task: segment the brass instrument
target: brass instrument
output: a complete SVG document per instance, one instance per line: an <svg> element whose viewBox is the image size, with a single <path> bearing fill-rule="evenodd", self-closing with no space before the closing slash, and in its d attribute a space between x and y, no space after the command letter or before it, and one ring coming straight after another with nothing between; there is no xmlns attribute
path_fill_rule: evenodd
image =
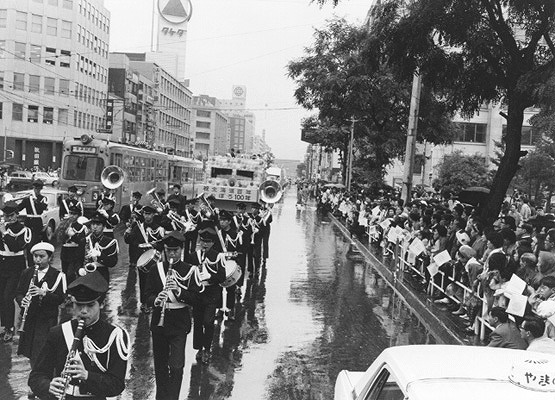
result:
<svg viewBox="0 0 555 400"><path fill-rule="evenodd" d="M151 203L158 213L162 213L165 207L163 203L156 192L156 187L154 187L147 192L147 195L152 196Z"/></svg>
<svg viewBox="0 0 555 400"><path fill-rule="evenodd" d="M251 241L251 245L254 245L255 241L255 234L259 232L258 224L256 222L254 218L251 218L250 221L251 226L252 230Z"/></svg>
<svg viewBox="0 0 555 400"><path fill-rule="evenodd" d="M32 288L36 286L34 282L37 278L38 274L39 265L35 265L34 272L29 284L27 293L26 294L23 299L24 301L27 300L28 304L25 308L24 312L22 316L20 327L18 331L20 333L26 332L24 331L27 316L29 308L30 308L30 303L32 299L31 293L30 293Z"/></svg>
<svg viewBox="0 0 555 400"><path fill-rule="evenodd" d="M88 235L85 241L85 260L86 262L82 268L80 268L78 272L80 276L84 276L89 273L96 271L98 264L94 259L100 255L100 251L93 246L91 237Z"/></svg>
<svg viewBox="0 0 555 400"><path fill-rule="evenodd" d="M164 286L163 291L169 292L169 289L167 287L168 283L171 278L173 278L173 259L169 259L169 267L166 276L166 281ZM164 327L165 317L167 298L169 297L166 297L162 303L161 306L161 311L159 321L157 326L162 327Z"/></svg>
<svg viewBox="0 0 555 400"><path fill-rule="evenodd" d="M125 173L123 169L115 165L109 165L102 170L101 175L101 182L103 186L110 190L118 189L123 183L125 178Z"/></svg>
<svg viewBox="0 0 555 400"><path fill-rule="evenodd" d="M176 212L170 210L167 214L168 218L173 222L177 224L179 230L183 232L188 232L193 231L196 227L196 226L193 222L186 219L182 216L180 215Z"/></svg>
<svg viewBox="0 0 555 400"><path fill-rule="evenodd" d="M260 199L266 203L270 204L278 202L282 198L283 192L281 185L277 181L273 180L265 180L259 187L259 195Z"/></svg>
<svg viewBox="0 0 555 400"><path fill-rule="evenodd" d="M67 355L65 364L61 374L61 376L64 380L64 389L62 394L59 398L59 400L65 400L67 390L72 379L72 377L66 372L78 352L78 347L82 337L83 333L84 323L84 319L79 319L77 327L71 348Z"/></svg>

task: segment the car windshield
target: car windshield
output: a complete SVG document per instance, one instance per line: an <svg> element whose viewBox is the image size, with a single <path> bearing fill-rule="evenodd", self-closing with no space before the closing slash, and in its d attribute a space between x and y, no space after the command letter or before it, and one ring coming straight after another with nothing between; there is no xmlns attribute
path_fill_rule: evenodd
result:
<svg viewBox="0 0 555 400"><path fill-rule="evenodd" d="M100 181L101 173L104 167L104 160L98 157L70 155L67 155L64 160L63 166L64 165L62 174L63 178L68 180L91 181Z"/></svg>

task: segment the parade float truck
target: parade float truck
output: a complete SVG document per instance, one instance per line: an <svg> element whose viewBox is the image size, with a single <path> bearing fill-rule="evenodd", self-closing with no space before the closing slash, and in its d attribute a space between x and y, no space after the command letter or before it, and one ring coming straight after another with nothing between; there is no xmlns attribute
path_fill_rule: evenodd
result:
<svg viewBox="0 0 555 400"><path fill-rule="evenodd" d="M259 191L260 185L265 181L265 161L259 158L255 159L245 157L217 156L210 156L206 162L205 175L205 180L201 187L201 191L205 197L213 196L215 199L214 206L220 209L235 210L237 203L242 202L246 203L247 205L259 202Z"/></svg>

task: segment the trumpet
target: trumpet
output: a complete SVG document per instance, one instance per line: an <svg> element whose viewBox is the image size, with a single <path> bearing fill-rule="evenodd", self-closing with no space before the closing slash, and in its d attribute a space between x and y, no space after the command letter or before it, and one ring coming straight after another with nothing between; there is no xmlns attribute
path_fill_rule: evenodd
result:
<svg viewBox="0 0 555 400"><path fill-rule="evenodd" d="M170 280L171 279L173 279L173 263L174 263L173 259L169 259L169 267L166 276L166 281L163 290L167 293L169 293L169 289L167 287ZM161 304L161 311L159 321L157 326L162 327L164 327L165 317L167 299L167 295L166 297Z"/></svg>
<svg viewBox="0 0 555 400"><path fill-rule="evenodd" d="M62 371L61 376L64 380L64 390L62 394L59 398L59 400L65 400L67 392L67 390L72 379L72 376L67 373L67 371L73 360L78 353L78 347L82 337L83 333L84 323L84 319L80 318L78 322L77 328L75 333L70 351L68 353L64 367Z"/></svg>
<svg viewBox="0 0 555 400"><path fill-rule="evenodd" d="M196 226L193 222L186 219L182 216L175 212L170 210L167 215L168 217L171 221L176 223L178 227L178 229L184 232L188 232L193 231L196 227Z"/></svg>
<svg viewBox="0 0 555 400"><path fill-rule="evenodd" d="M255 241L255 234L259 232L258 224L256 222L253 218L249 220L250 221L252 229L251 241L251 245L254 245Z"/></svg>
<svg viewBox="0 0 555 400"><path fill-rule="evenodd" d="M153 206L157 211L157 212L162 213L165 207L163 203L156 192L156 187L154 187L147 192L147 195L152 196L151 203Z"/></svg>
<svg viewBox="0 0 555 400"><path fill-rule="evenodd" d="M31 279L28 288L28 290L23 300L25 300L28 304L25 308L24 312L22 316L20 327L18 331L20 333L26 332L24 331L27 316L30 305L30 303L32 299L31 293L30 293L32 288L36 286L34 282L37 278L38 274L39 265L35 265L33 277Z"/></svg>

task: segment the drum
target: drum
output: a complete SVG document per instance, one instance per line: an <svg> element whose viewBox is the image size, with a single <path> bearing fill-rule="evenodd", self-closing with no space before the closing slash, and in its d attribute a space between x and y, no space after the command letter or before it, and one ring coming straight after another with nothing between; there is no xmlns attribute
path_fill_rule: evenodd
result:
<svg viewBox="0 0 555 400"><path fill-rule="evenodd" d="M224 266L226 273L226 278L224 282L219 285L225 288L229 287L233 285L238 281L241 276L242 272L240 266L233 260L226 260Z"/></svg>
<svg viewBox="0 0 555 400"><path fill-rule="evenodd" d="M148 273L153 266L160 260L161 256L157 250L153 249L149 249L140 256L137 261L137 268L143 272Z"/></svg>

